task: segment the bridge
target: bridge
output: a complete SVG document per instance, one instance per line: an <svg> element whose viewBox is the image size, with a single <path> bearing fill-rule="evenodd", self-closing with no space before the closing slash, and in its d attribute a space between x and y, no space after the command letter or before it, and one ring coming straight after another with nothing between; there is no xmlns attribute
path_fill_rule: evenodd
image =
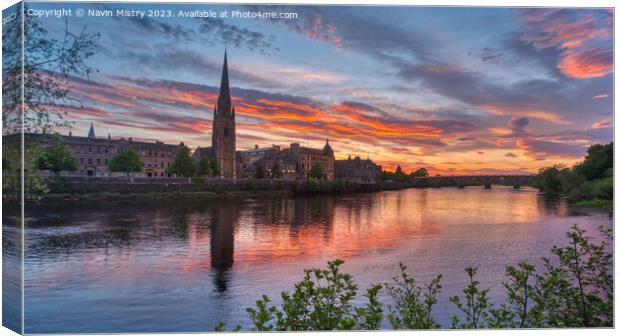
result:
<svg viewBox="0 0 620 336"><path fill-rule="evenodd" d="M483 186L488 189L495 185L511 186L516 189L518 189L522 186L527 186L531 184L531 181L534 175L460 175L458 176L434 176L415 178L411 181L413 187L453 187L464 188L467 186Z"/></svg>

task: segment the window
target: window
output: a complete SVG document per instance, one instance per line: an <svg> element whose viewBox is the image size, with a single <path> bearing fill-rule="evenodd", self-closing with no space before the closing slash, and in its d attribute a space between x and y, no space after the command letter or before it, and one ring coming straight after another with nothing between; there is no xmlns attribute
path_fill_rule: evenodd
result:
<svg viewBox="0 0 620 336"><path fill-rule="evenodd" d="M108 165L108 159L105 159L104 163L105 161L105 165Z"/></svg>
<svg viewBox="0 0 620 336"><path fill-rule="evenodd" d="M88 164L92 164L92 158L89 158L88 160Z"/></svg>
<svg viewBox="0 0 620 336"><path fill-rule="evenodd" d="M92 146L89 146L89 152L92 152Z"/></svg>
<svg viewBox="0 0 620 336"><path fill-rule="evenodd" d="M84 164L84 158L80 158L80 164Z"/></svg>
<svg viewBox="0 0 620 336"><path fill-rule="evenodd" d="M97 165L101 165L101 159L97 159Z"/></svg>

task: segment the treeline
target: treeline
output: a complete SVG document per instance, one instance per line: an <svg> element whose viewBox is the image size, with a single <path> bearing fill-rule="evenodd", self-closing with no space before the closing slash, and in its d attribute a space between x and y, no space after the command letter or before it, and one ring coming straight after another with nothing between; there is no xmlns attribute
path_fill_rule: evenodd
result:
<svg viewBox="0 0 620 336"><path fill-rule="evenodd" d="M420 284L401 263L401 273L390 282L371 285L365 292L366 305L354 307L353 303L358 293L358 286L351 275L341 272L342 260L328 261L328 269L306 269L304 278L295 284L293 292L282 292L280 305L274 305L269 297L263 294L255 306L246 309L253 330L260 331L353 330L379 330L386 319L392 329L435 329L448 327L462 329L487 328L553 328L576 327L613 327L613 257L611 253L612 230L599 229L606 239L598 245L580 228L574 226L568 234L568 246L551 248L554 259L545 259L541 270L527 263L506 267L505 280L502 284L506 291L506 301L498 305L492 303L488 295L490 289L481 287L476 277L477 268L465 268L469 281L461 294L449 298L459 313L451 317L451 325L440 325L433 312L442 288L442 276L438 275L428 283ZM380 292L386 293L391 299L387 305L380 301ZM221 322L215 326L216 331L224 331L225 325Z"/></svg>
<svg viewBox="0 0 620 336"><path fill-rule="evenodd" d="M542 168L532 181L533 186L539 189L547 195L551 196L562 195L566 196L567 200L572 203L581 206L593 206L604 207L611 206L613 201L613 142L606 144L598 144L590 147L583 162L576 164L570 168L563 165L555 165L551 167Z"/></svg>
<svg viewBox="0 0 620 336"><path fill-rule="evenodd" d="M394 172L386 171L381 171L381 177L382 181L406 182L408 182L415 178L424 177L429 176L427 168L420 168L408 174L404 172L399 164Z"/></svg>

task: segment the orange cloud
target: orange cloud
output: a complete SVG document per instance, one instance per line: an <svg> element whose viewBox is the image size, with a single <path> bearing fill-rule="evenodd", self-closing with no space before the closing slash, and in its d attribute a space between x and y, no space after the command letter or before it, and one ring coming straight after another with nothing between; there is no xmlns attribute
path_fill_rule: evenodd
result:
<svg viewBox="0 0 620 336"><path fill-rule="evenodd" d="M599 49L589 50L578 52L572 50L565 52L563 58L558 65L558 68L566 75L578 78L592 78L605 76L613 71L613 49Z"/></svg>
<svg viewBox="0 0 620 336"><path fill-rule="evenodd" d="M612 36L613 26L612 16L598 10L584 11L577 11L553 9L533 9L522 12L520 16L526 23L525 31L522 36L523 41L531 42L538 49L553 47L562 51L560 60L557 67L566 76L578 78L589 78L605 76L613 71L613 53L612 49L596 48L591 47L597 42L609 40Z"/></svg>
<svg viewBox="0 0 620 336"><path fill-rule="evenodd" d="M613 122L612 119L606 119L592 124L592 128L597 129L612 127L613 126Z"/></svg>
<svg viewBox="0 0 620 336"><path fill-rule="evenodd" d="M477 107L491 114L507 116L523 116L542 120L559 124L570 124L570 122L563 120L560 115L550 111L548 111L536 106L520 105L498 104L488 104L477 106Z"/></svg>

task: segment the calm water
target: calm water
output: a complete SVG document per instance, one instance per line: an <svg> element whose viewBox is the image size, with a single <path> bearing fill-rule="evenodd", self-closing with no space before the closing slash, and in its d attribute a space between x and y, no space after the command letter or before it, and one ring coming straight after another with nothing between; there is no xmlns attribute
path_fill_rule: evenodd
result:
<svg viewBox="0 0 620 336"><path fill-rule="evenodd" d="M28 212L25 272L26 333L66 332L211 331L217 321L248 326L245 310L263 293L274 297L300 279L304 268L323 266L327 260L345 258L344 270L354 275L362 290L370 284L388 280L398 272L398 262L402 260L421 281L442 273L444 287L437 310L441 322L447 324L454 308L447 298L460 292L466 281L463 269L468 266L478 266L481 284L492 287L491 296L496 300L503 300L501 285L505 266L523 261L536 262L548 255L550 246L565 242L564 234L575 222L593 233L598 225L611 226L612 222L606 214L572 214L563 202L547 203L532 189L437 189L416 189L346 196L302 198L278 200L208 201L170 201L32 206Z"/></svg>

